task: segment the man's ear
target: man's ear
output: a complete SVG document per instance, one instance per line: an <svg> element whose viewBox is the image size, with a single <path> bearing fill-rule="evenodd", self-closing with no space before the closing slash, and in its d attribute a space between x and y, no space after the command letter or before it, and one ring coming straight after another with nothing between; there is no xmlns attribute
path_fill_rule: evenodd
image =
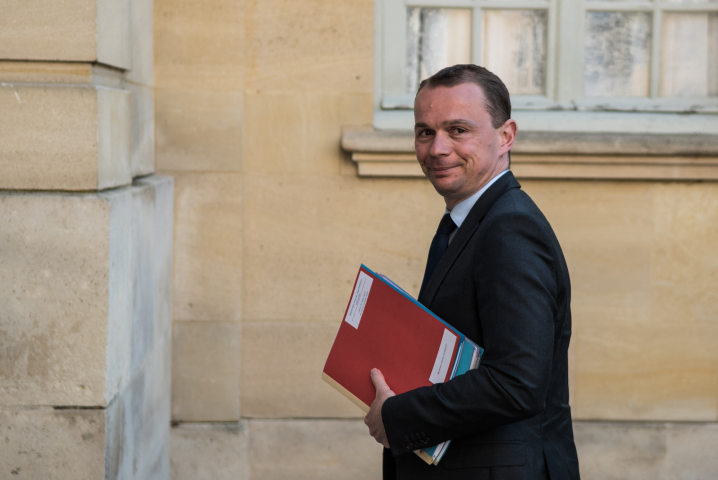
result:
<svg viewBox="0 0 718 480"><path fill-rule="evenodd" d="M501 138L500 151L500 156L512 149L517 133L518 128L515 120L509 119L500 127L500 131L499 133Z"/></svg>

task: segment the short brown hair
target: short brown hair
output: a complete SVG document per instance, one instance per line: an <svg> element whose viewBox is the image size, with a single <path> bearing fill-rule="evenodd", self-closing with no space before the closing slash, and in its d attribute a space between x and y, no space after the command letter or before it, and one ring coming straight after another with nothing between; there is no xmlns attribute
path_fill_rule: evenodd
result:
<svg viewBox="0 0 718 480"><path fill-rule="evenodd" d="M424 88L451 87L466 83L474 83L482 89L486 98L486 108L492 119L492 126L499 129L511 116L511 109L510 96L508 90L500 78L485 68L471 64L458 64L441 70L432 76L421 82L417 94Z"/></svg>

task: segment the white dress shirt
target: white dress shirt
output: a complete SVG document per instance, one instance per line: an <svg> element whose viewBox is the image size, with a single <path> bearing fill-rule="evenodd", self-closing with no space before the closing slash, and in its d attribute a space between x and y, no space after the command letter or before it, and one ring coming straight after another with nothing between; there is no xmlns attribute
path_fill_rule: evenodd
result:
<svg viewBox="0 0 718 480"><path fill-rule="evenodd" d="M509 170L507 169L495 176L477 192L468 198L460 202L450 211L446 207L445 214L450 213L452 219L457 226L457 228L449 235L449 243L450 243L475 204L484 192L494 183Z"/></svg>

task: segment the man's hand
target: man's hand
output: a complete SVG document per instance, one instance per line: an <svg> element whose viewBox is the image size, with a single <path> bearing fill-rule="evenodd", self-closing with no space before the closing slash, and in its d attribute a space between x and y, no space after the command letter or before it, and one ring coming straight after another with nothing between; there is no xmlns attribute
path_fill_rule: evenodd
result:
<svg viewBox="0 0 718 480"><path fill-rule="evenodd" d="M381 372L377 369L372 369L370 375L373 384L376 390L376 396L374 401L371 406L370 410L363 421L369 428L369 433L375 440L386 448L390 448L383 423L381 412L383 404L387 398L394 396L396 395L388 386Z"/></svg>

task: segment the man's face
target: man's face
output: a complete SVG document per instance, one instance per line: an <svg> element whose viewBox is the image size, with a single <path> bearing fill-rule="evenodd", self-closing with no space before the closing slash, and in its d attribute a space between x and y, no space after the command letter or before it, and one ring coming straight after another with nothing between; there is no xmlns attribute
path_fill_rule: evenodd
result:
<svg viewBox="0 0 718 480"><path fill-rule="evenodd" d="M485 94L477 84L466 83L451 87L424 88L418 93L415 103L415 146L417 158L424 173L440 195L444 196L448 209L470 196L497 174L508 168L508 154L516 134L516 122L510 119L498 129L493 128L491 117L485 107Z"/></svg>

